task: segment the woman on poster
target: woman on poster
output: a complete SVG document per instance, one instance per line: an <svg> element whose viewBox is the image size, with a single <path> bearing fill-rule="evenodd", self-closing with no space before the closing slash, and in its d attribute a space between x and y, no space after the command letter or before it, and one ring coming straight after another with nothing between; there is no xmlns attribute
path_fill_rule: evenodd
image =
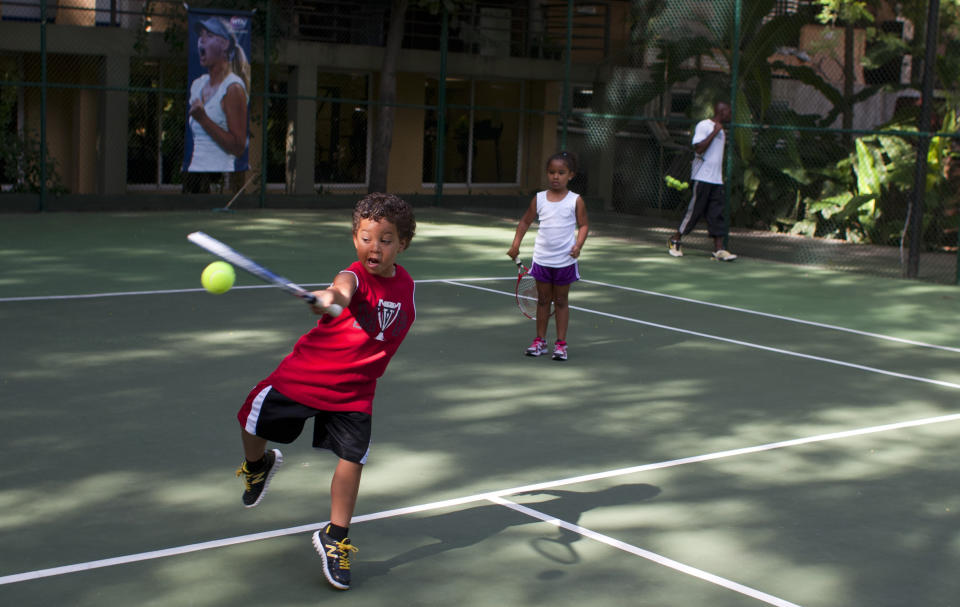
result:
<svg viewBox="0 0 960 607"><path fill-rule="evenodd" d="M193 148L187 172L230 172L246 170L247 166L237 167L237 159L244 155L248 144L247 131L248 94L250 79L250 65L227 20L212 16L195 23L199 64L208 71L194 80L190 88L189 125L193 140Z"/></svg>

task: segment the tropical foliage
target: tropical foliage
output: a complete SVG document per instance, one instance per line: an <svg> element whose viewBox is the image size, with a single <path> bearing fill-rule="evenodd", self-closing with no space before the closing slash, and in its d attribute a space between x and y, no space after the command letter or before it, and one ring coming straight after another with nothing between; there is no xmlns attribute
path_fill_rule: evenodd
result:
<svg viewBox="0 0 960 607"><path fill-rule="evenodd" d="M900 240L913 183L918 134L916 108L909 108L887 123L873 126L875 133L865 134L851 130L854 108L881 93L907 88L895 83L853 86L846 68L840 80L828 78L810 62L787 60L784 49L795 45L803 26L813 24L834 29L833 39L842 40L855 24L866 36L868 52L862 61L863 68L876 68L904 55L923 56L923 34L914 37L915 43L883 31L874 24L880 0L817 0L809 11L771 17L774 0L741 1L739 24L734 18L735 0L719 0L703 6L704 14L691 15L690 4L653 0L635 3L635 39L643 39L643 53L652 81L636 88L633 105L663 96L676 86L696 82L691 118L707 116L713 99L730 99L734 108L733 165L730 178L732 220L737 225L872 243L897 244ZM931 248L951 245L943 226L953 204L944 169L957 128L954 110L960 100L947 96L936 109L944 136L933 138L928 158L924 243ZM954 83L960 80L960 0L943 0L942 42L949 52L938 57L937 71L940 82ZM827 105L802 115L771 95L777 79L789 79L817 92ZM910 0L900 4L904 17L923 25L927 2ZM838 55L841 65L853 61L846 48ZM704 61L710 61L722 69L701 70ZM842 117L844 129L833 128Z"/></svg>

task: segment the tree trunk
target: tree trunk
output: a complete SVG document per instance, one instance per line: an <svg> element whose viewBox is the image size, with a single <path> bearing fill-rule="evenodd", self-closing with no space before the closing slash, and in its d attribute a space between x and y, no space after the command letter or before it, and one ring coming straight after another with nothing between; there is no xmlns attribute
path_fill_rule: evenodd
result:
<svg viewBox="0 0 960 607"><path fill-rule="evenodd" d="M394 107L397 95L397 61L403 39L405 14L410 0L393 0L390 13L390 20L379 83L378 108L371 157L369 192L385 192L387 188L387 180L394 119Z"/></svg>

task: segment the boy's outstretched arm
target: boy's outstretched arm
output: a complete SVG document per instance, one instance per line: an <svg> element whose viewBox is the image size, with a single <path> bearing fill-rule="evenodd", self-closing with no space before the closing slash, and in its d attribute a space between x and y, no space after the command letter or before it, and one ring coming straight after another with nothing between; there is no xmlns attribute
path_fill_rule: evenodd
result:
<svg viewBox="0 0 960 607"><path fill-rule="evenodd" d="M326 289L315 291L312 294L318 299L311 307L315 314L324 314L329 307L333 304L337 304L344 309L348 307L357 288L357 278L353 273L344 271L339 273L335 278L331 286Z"/></svg>

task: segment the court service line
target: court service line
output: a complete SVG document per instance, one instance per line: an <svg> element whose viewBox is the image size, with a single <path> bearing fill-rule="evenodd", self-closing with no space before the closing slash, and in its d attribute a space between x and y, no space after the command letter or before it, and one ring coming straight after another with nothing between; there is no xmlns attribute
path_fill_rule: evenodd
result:
<svg viewBox="0 0 960 607"><path fill-rule="evenodd" d="M799 605L761 591L677 561L645 549L624 542L584 527L561 520L536 510L499 497L491 497L489 501L506 507L520 513L628 553L648 560L660 565L736 592L777 607L800 607Z"/></svg>
<svg viewBox="0 0 960 607"><path fill-rule="evenodd" d="M582 279L582 282L610 288L625 290L638 293L743 313L843 332L910 345L960 353L960 348L928 343L834 325L715 303L657 292L597 281ZM87 294L8 297L0 297L0 303L84 299L135 296L192 293L204 292L203 288L186 288L180 289L95 293ZM417 284L443 283L475 288L481 288L463 283L509 280L514 278L486 277L439 279L431 279L415 280ZM269 285L246 285L233 287L233 290L267 289L276 287ZM309 288L325 288L330 283L305 283L301 286ZM485 289L492 292L513 295L504 291Z"/></svg>
<svg viewBox="0 0 960 607"><path fill-rule="evenodd" d="M0 298L0 303L39 301L49 301L106 298L136 296L193 293L201 293L206 291L202 288L187 288L179 289L112 292L81 294L8 297ZM231 290L242 290L272 288L277 288L271 285L250 285L248 286L233 286Z"/></svg>
<svg viewBox="0 0 960 607"><path fill-rule="evenodd" d="M633 474L804 445L942 423L960 421L960 413L945 415L835 432L716 452L694 456L582 475L445 500L387 510L353 517L352 523L360 523L447 508L524 493L528 493ZM325 521L298 526L128 555L8 575L0 576L0 586L101 568L185 554L313 531L325 525Z"/></svg>
<svg viewBox="0 0 960 607"><path fill-rule="evenodd" d="M205 293L204 288L184 288L180 289L129 291L80 294L50 295L6 297L0 297L0 303L8 303L42 301L50 301L122 297L152 295L160 295L194 293ZM243 290L276 289L275 285L244 285L231 287L231 291ZM471 282L502 281L507 279L500 277L479 277L477 278L463 278L457 279ZM450 279L426 279L414 281L418 284L441 283L447 283ZM326 288L331 283L300 283L304 288Z"/></svg>
<svg viewBox="0 0 960 607"><path fill-rule="evenodd" d="M881 369L840 360L817 356L734 339L637 319L586 308L570 305L569 308L591 314L689 335L755 349L856 369L872 373L956 389L960 389L960 384ZM450 284L495 293L515 296L515 294L479 286L450 281Z"/></svg>
<svg viewBox="0 0 960 607"><path fill-rule="evenodd" d="M753 310L657 292L597 281L581 279L582 282L610 288L623 290L690 303L759 316L838 331L911 345L960 353L960 348L940 345L923 342L839 326Z"/></svg>

